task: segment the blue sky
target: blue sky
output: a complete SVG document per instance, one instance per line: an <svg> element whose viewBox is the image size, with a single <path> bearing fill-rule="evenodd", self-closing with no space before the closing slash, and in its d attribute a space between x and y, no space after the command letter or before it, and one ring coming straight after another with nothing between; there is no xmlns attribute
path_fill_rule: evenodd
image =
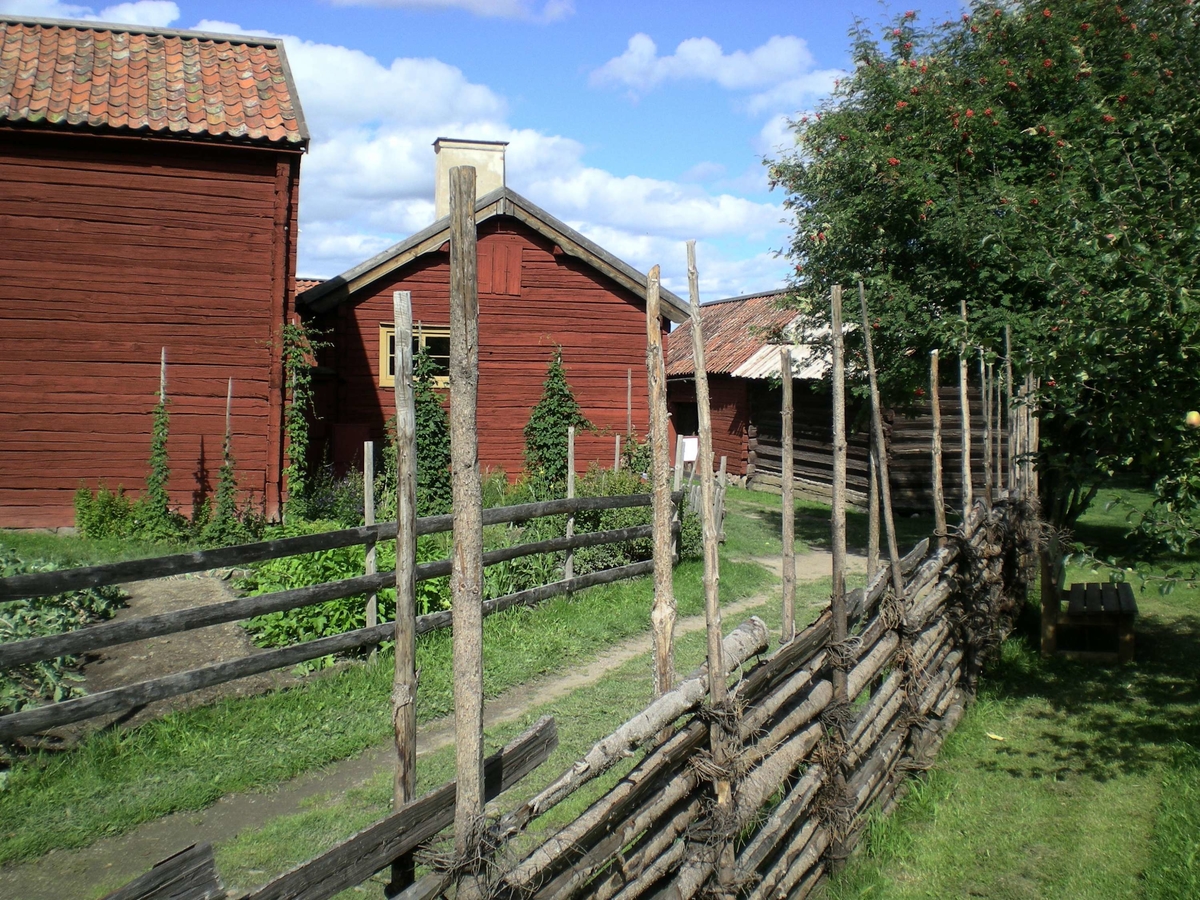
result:
<svg viewBox="0 0 1200 900"><path fill-rule="evenodd" d="M849 63L847 32L857 16L872 24L912 7L913 0L844 0L840 3L694 0L690 2L598 2L594 0L332 0L328 2L230 2L226 0L151 0L92 6L55 0L0 0L1 12L283 36L313 139L301 171L300 276L333 276L432 222L435 136L507 140L508 185L641 270L660 263L667 287L686 290L684 240L697 238L702 297L706 300L773 288L784 280L788 264L775 253L786 245L788 227L780 193L768 191L763 161L789 142L785 120L813 107ZM939 21L962 10L957 0L921 6L922 17Z"/></svg>

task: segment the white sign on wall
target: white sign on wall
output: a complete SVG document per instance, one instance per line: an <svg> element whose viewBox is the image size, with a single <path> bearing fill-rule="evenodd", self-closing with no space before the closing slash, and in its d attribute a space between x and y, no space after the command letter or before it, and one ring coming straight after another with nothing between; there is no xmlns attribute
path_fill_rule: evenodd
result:
<svg viewBox="0 0 1200 900"><path fill-rule="evenodd" d="M695 463L698 458L699 437L695 436L685 436L681 438L683 451L683 459L684 463Z"/></svg>

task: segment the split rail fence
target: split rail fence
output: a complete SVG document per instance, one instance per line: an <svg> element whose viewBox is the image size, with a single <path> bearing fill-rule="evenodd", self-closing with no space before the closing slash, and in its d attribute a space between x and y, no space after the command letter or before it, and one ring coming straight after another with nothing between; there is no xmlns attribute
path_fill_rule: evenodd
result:
<svg viewBox="0 0 1200 900"><path fill-rule="evenodd" d="M333 654L373 647L394 637L395 623L385 622L339 634L271 650L77 698L0 716L0 740L10 740L83 720L136 709L150 703ZM65 633L0 644L0 668L13 668L59 657L88 654L120 644L177 633L395 587L395 570L98 625ZM371 546L396 538L397 522L390 522L224 548L82 568L22 575L0 579L0 600L52 595L84 588L126 583L231 567L307 553L359 545ZM602 497L577 497L484 510L484 525L517 524L541 517L651 506L650 494ZM556 596L649 573L654 561L648 560L553 582L482 602L485 616L521 605L530 606ZM653 530L650 524L596 532L579 533L490 551L482 557L485 566L536 554L555 553L649 538ZM447 610L416 617L416 635L452 626L452 612ZM450 558L417 564L414 578L418 582L450 574ZM427 535L451 531L452 515L416 519L416 534ZM676 505L684 499L682 493L675 495Z"/></svg>

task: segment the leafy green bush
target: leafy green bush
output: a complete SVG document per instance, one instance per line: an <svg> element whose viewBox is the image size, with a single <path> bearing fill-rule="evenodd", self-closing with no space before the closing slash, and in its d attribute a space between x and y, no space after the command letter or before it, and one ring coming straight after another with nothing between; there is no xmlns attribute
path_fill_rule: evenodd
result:
<svg viewBox="0 0 1200 900"><path fill-rule="evenodd" d="M561 347L556 347L549 364L541 398L532 411L524 430L526 467L530 477L553 485L565 484L567 456L567 435L569 427L590 428L591 424L583 414L566 378Z"/></svg>
<svg viewBox="0 0 1200 900"><path fill-rule="evenodd" d="M260 647L279 647L362 628L366 626L366 594L355 595L295 609L270 613L247 620L246 627L253 641ZM251 596L298 588L363 575L365 565L365 547L359 545L270 560L256 566L250 574L238 582L238 588ZM417 583L417 615L449 608L448 579L440 578ZM275 530L275 537L289 537L326 532L342 527L341 523L326 520L314 522L294 522ZM443 558L445 554L442 537L435 535L418 538L418 563ZM386 589L378 593L378 619L382 623L394 617L395 589ZM377 570L387 571L395 567L395 541L377 544Z"/></svg>
<svg viewBox="0 0 1200 900"><path fill-rule="evenodd" d="M77 591L46 597L22 599L0 602L0 643L20 640L70 631L109 617L124 603L124 595L117 587L108 586ZM76 672L77 659L71 657L60 658L0 671L0 714L6 714L47 701L57 702L82 693L77 685L82 679ZM55 570L59 567L52 563L35 560L23 560L12 551L0 549L0 577Z"/></svg>

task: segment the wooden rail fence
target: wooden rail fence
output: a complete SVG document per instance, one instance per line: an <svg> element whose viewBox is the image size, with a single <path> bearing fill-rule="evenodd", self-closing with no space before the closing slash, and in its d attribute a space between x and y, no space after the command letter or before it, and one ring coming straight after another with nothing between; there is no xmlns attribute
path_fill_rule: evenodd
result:
<svg viewBox="0 0 1200 900"><path fill-rule="evenodd" d="M0 716L0 740L9 740L78 721L119 712L263 672L291 666L331 654L376 646L394 635L394 622L385 622L344 633L258 653L85 696ZM10 668L64 656L78 655L142 639L172 634L383 589L395 585L395 571L386 571L321 584L93 626L59 634L0 644L0 668ZM217 549L75 569L29 574L0 579L0 599L57 594L68 590L123 583L239 565L299 554L395 539L396 522ZM488 509L483 512L484 525L520 523L544 516L651 506L650 494L608 497L579 497ZM652 559L554 582L482 602L484 616L520 605L534 605L552 597L652 572ZM654 530L650 524L597 532L579 533L485 552L484 566L523 557L648 538ZM450 610L417 617L417 635L452 626ZM450 558L416 565L417 582L450 574ZM451 515L417 519L417 534L434 534L451 529ZM684 495L674 494L676 507Z"/></svg>

